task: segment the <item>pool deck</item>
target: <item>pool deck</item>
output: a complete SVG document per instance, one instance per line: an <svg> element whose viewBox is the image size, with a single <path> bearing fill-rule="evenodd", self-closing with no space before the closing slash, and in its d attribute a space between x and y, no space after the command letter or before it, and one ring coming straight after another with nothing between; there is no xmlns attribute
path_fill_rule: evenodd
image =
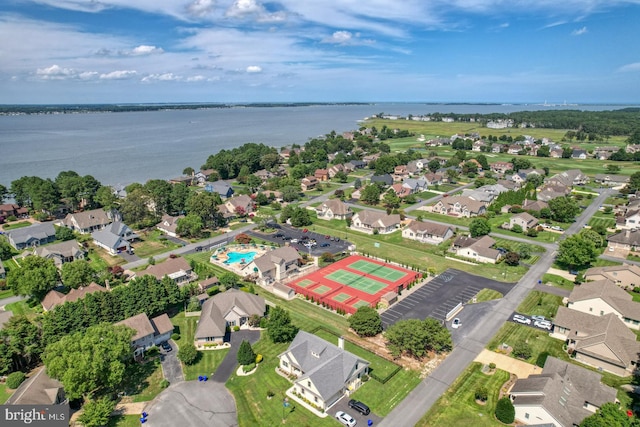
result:
<svg viewBox="0 0 640 427"><path fill-rule="evenodd" d="M269 251L276 248L270 246L260 245L255 246L250 244L248 245L232 245L217 249L210 257L210 262L242 276L248 275L244 270L254 259L263 255ZM229 254L248 254L251 253L256 253L248 262L243 263L239 262L226 263L224 262L230 259Z"/></svg>

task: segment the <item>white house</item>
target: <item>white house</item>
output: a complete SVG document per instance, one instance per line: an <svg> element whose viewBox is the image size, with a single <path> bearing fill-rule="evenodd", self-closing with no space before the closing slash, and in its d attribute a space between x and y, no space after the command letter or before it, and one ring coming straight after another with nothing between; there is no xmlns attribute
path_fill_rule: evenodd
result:
<svg viewBox="0 0 640 427"><path fill-rule="evenodd" d="M434 244L439 244L454 236L454 229L452 226L433 222L425 221L424 222L412 221L407 227L402 230L402 237L405 238L419 241L423 243Z"/></svg>
<svg viewBox="0 0 640 427"><path fill-rule="evenodd" d="M389 215L384 212L369 210L364 210L355 214L352 219L350 228L354 230L372 234L376 232L380 234L385 234L393 232L400 227L400 215L394 214Z"/></svg>
<svg viewBox="0 0 640 427"><path fill-rule="evenodd" d="M143 355L144 351L150 347L159 345L161 342L169 340L174 329L173 325L166 313L150 319L145 313L141 313L114 324L117 325L123 325L132 328L135 332L131 344L134 349L134 358Z"/></svg>

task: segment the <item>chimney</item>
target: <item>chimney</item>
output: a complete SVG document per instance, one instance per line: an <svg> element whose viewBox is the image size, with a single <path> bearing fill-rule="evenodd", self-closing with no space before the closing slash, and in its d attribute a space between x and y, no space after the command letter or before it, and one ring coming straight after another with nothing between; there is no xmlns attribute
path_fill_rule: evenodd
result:
<svg viewBox="0 0 640 427"><path fill-rule="evenodd" d="M344 350L344 339L341 335L341 337L338 337L338 347L343 350Z"/></svg>

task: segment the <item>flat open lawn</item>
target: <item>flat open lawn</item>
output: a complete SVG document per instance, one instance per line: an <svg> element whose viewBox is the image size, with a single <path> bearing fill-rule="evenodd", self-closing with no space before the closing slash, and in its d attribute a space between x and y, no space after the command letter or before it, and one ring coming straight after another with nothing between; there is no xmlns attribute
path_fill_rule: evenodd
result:
<svg viewBox="0 0 640 427"><path fill-rule="evenodd" d="M215 350L199 351L200 356L196 363L190 366L183 364L183 369L186 382L187 381L196 379L200 375L206 375L210 376L217 368L228 352L228 348L221 350ZM176 343L179 347L188 342L193 342L195 331L199 317L186 317L182 311L171 319L173 324L179 328L180 338Z"/></svg>
<svg viewBox="0 0 640 427"><path fill-rule="evenodd" d="M149 232L143 232L139 233L141 237L141 241L132 243L135 251L135 254L141 258L146 258L154 255L172 250L180 247L180 245L166 239L163 239L164 235L158 230L154 230Z"/></svg>
<svg viewBox="0 0 640 427"><path fill-rule="evenodd" d="M545 273L542 278L542 282L545 284L550 283L555 287L557 287L569 290L573 290L574 286L574 283L567 279L563 277L553 274Z"/></svg>
<svg viewBox="0 0 640 427"><path fill-rule="evenodd" d="M568 361L569 357L566 352L562 349L564 341L552 338L549 336L548 332L527 326L509 322L504 325L487 345L488 350L496 351L504 343L512 347L519 342L526 341L532 349L531 357L523 361L543 367L547 355L551 355L560 359Z"/></svg>
<svg viewBox="0 0 640 427"><path fill-rule="evenodd" d="M0 383L0 404L4 404L9 397L13 394L13 390L9 391L8 387L3 383Z"/></svg>
<svg viewBox="0 0 640 427"><path fill-rule="evenodd" d="M118 415L110 418L107 427L141 427L140 419L140 415Z"/></svg>
<svg viewBox="0 0 640 427"><path fill-rule="evenodd" d="M14 294L12 290L10 289L5 289L1 291L0 292L0 300L14 296Z"/></svg>
<svg viewBox="0 0 640 427"><path fill-rule="evenodd" d="M12 311L15 316L21 315L25 315L28 317L35 317L39 313L43 311L41 306L38 304L33 307L30 306L29 300L23 300L15 302L6 305L5 308L6 311Z"/></svg>
<svg viewBox="0 0 640 427"><path fill-rule="evenodd" d="M517 311L528 315L542 315L548 318L554 318L559 306L562 305L562 297L534 290L530 292L522 303L518 306Z"/></svg>
<svg viewBox="0 0 640 427"><path fill-rule="evenodd" d="M489 301L502 298L503 296L504 295L499 292L491 289L483 289L477 293L475 297L475 303Z"/></svg>
<svg viewBox="0 0 640 427"><path fill-rule="evenodd" d="M442 426L463 426L486 427L499 426L504 425L495 419L494 413L501 386L509 379L509 373L498 369L491 375L487 375L481 372L482 367L481 363L472 363L456 380L446 392L415 426L421 427ZM481 386L486 387L489 392L487 401L483 406L475 402L475 390Z"/></svg>
<svg viewBox="0 0 640 427"><path fill-rule="evenodd" d="M143 364L136 363L128 366L127 370L126 381L124 388L132 402L144 402L149 401L156 397L162 390L160 383L163 379L162 369L161 364L158 358L153 357Z"/></svg>
<svg viewBox="0 0 640 427"><path fill-rule="evenodd" d="M398 404L422 381L419 376L419 372L412 370L402 369L383 385L375 380L371 379L359 388L352 396L355 399L365 402L371 409L375 413L381 416L386 416Z"/></svg>
<svg viewBox="0 0 640 427"><path fill-rule="evenodd" d="M3 225L3 229L6 231L13 230L30 226L32 223L28 221L19 221L21 222L16 222L8 223Z"/></svg>

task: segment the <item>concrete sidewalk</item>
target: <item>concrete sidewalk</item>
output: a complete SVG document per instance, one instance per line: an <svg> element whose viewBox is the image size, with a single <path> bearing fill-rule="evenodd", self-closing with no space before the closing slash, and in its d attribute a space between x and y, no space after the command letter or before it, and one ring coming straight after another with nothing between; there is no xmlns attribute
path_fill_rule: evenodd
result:
<svg viewBox="0 0 640 427"><path fill-rule="evenodd" d="M495 363L497 368L501 369L510 373L514 374L519 378L526 378L530 375L535 374L540 374L543 370L537 366L515 359L505 355L490 351L485 349L473 360L485 364Z"/></svg>

